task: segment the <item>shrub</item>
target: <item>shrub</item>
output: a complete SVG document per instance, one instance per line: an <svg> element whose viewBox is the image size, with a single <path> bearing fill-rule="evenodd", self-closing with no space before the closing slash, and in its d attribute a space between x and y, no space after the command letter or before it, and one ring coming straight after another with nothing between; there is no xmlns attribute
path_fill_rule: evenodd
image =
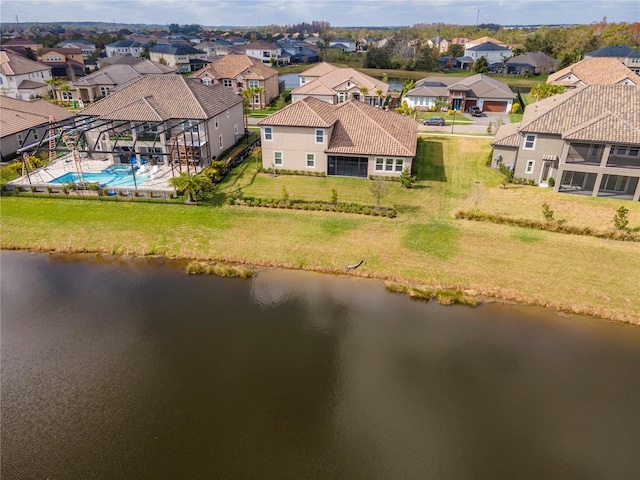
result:
<svg viewBox="0 0 640 480"><path fill-rule="evenodd" d="M329 202L330 203L334 205L336 205L338 201L338 192L336 188L332 188L331 190L331 194Z"/></svg>
<svg viewBox="0 0 640 480"><path fill-rule="evenodd" d="M535 185L535 181L533 179L529 179L528 182L528 183L530 186L534 186Z"/></svg>
<svg viewBox="0 0 640 480"><path fill-rule="evenodd" d="M545 220L549 221L553 221L554 214L553 210L551 210L549 206L545 201L542 206L542 212L545 219Z"/></svg>
<svg viewBox="0 0 640 480"><path fill-rule="evenodd" d="M552 188L555 186L555 179L553 177L549 177L548 180L548 186Z"/></svg>
<svg viewBox="0 0 640 480"><path fill-rule="evenodd" d="M408 167L404 168L400 175L399 180L402 186L406 188L412 188L413 184L415 183L417 179L416 176L411 175L411 171Z"/></svg>
<svg viewBox="0 0 640 480"><path fill-rule="evenodd" d="M616 215L613 218L613 224L616 229L624 231L628 230L628 209L623 206L621 206L617 211Z"/></svg>
<svg viewBox="0 0 640 480"><path fill-rule="evenodd" d="M519 103L515 102L514 102L512 106L511 113L513 114L517 114L521 112L521 106Z"/></svg>
<svg viewBox="0 0 640 480"><path fill-rule="evenodd" d="M281 188L281 200L285 202L289 200L289 194L287 190L285 185L282 185Z"/></svg>

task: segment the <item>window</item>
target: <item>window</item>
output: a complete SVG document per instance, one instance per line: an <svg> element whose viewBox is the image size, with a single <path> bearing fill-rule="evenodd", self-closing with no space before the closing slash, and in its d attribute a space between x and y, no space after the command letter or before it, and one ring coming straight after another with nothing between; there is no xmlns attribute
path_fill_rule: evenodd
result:
<svg viewBox="0 0 640 480"><path fill-rule="evenodd" d="M216 115L214 118L214 125L215 129L218 129L219 127L218 117Z"/></svg>
<svg viewBox="0 0 640 480"><path fill-rule="evenodd" d="M283 153L281 152L274 152L274 165L278 166L282 166L283 164Z"/></svg>
<svg viewBox="0 0 640 480"><path fill-rule="evenodd" d="M230 118L230 112L228 109L226 112L226 117L229 118Z"/></svg>
<svg viewBox="0 0 640 480"><path fill-rule="evenodd" d="M611 155L622 156L635 157L639 156L640 151L640 147L636 147L616 146L615 145L611 147Z"/></svg>
<svg viewBox="0 0 640 480"><path fill-rule="evenodd" d="M23 138L22 133L18 133L17 135L17 139L19 146L21 146L23 141Z"/></svg>
<svg viewBox="0 0 640 480"><path fill-rule="evenodd" d="M403 168L403 160L401 159L396 159L395 162L395 171L398 172L402 172Z"/></svg>
<svg viewBox="0 0 640 480"><path fill-rule="evenodd" d="M102 96L108 96L110 92L110 88L108 87L103 86L101 87L100 88L100 92Z"/></svg>
<svg viewBox="0 0 640 480"><path fill-rule="evenodd" d="M300 85L302 85L306 83L306 77L300 77Z"/></svg>
<svg viewBox="0 0 640 480"><path fill-rule="evenodd" d="M39 139L38 132L38 131L34 129L33 132L33 136L34 140L38 140Z"/></svg>
<svg viewBox="0 0 640 480"><path fill-rule="evenodd" d="M210 86L211 84L211 79L207 78L204 78L202 81L202 83L206 86Z"/></svg>
<svg viewBox="0 0 640 480"><path fill-rule="evenodd" d="M306 154L306 162L307 168L315 168L315 154L311 153L307 153L309 154Z"/></svg>
<svg viewBox="0 0 640 480"><path fill-rule="evenodd" d="M71 101L73 100L73 96L72 92L66 91L61 91L61 95L62 101Z"/></svg>
<svg viewBox="0 0 640 480"><path fill-rule="evenodd" d="M183 73L189 72L189 65L181 65L180 68L180 72Z"/></svg>
<svg viewBox="0 0 640 480"><path fill-rule="evenodd" d="M381 158L376 158L375 171L383 171L384 167L384 160Z"/></svg>
<svg viewBox="0 0 640 480"><path fill-rule="evenodd" d="M324 130L318 129L315 132L315 143L320 143L320 144L324 143Z"/></svg>
<svg viewBox="0 0 640 480"><path fill-rule="evenodd" d="M219 146L221 150L223 147L223 138L221 134L219 137Z"/></svg>
<svg viewBox="0 0 640 480"><path fill-rule="evenodd" d="M526 166L526 168L525 173L529 174L533 173L535 162L534 160L528 160Z"/></svg>
<svg viewBox="0 0 640 480"><path fill-rule="evenodd" d="M269 141L273 139L272 127L264 127L264 139Z"/></svg>
<svg viewBox="0 0 640 480"><path fill-rule="evenodd" d="M223 79L223 86L226 87L231 87L233 86L232 81L231 79Z"/></svg>
<svg viewBox="0 0 640 480"><path fill-rule="evenodd" d="M525 135L525 140L524 144L523 149L532 150L535 148L536 136L531 134L527 134L529 135Z"/></svg>
<svg viewBox="0 0 640 480"><path fill-rule="evenodd" d="M254 95L252 99L252 104L257 105L259 105L261 103L260 100L260 95Z"/></svg>
<svg viewBox="0 0 640 480"><path fill-rule="evenodd" d="M237 123L235 124L234 125L234 134L236 134L236 136L239 132L238 125Z"/></svg>
<svg viewBox="0 0 640 480"><path fill-rule="evenodd" d="M385 171L393 171L393 167L394 161L393 159L386 159L385 164Z"/></svg>
<svg viewBox="0 0 640 480"><path fill-rule="evenodd" d="M248 87L251 88L258 88L259 86L259 81L257 80L249 80L248 83Z"/></svg>
<svg viewBox="0 0 640 480"><path fill-rule="evenodd" d="M626 191L627 186L629 178L625 176L611 175L604 175L602 182L602 189L607 191L620 192L622 193Z"/></svg>

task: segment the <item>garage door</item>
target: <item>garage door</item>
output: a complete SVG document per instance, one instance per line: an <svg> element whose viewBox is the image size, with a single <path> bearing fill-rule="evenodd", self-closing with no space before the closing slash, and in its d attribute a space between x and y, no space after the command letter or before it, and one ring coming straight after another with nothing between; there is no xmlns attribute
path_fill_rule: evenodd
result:
<svg viewBox="0 0 640 480"><path fill-rule="evenodd" d="M483 101L483 112L493 112L504 113L506 112L507 102L499 101Z"/></svg>

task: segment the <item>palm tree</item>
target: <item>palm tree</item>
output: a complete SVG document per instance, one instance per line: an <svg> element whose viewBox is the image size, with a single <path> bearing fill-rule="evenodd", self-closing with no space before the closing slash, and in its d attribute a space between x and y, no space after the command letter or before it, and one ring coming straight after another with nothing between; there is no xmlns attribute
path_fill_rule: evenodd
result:
<svg viewBox="0 0 640 480"><path fill-rule="evenodd" d="M263 99L262 95L265 91L265 87L255 87L251 89L254 96L258 95L259 97L259 105L261 109L263 106L267 106L264 104L267 102L263 102L262 99ZM254 108L255 106L255 101L254 103Z"/></svg>
<svg viewBox="0 0 640 480"><path fill-rule="evenodd" d="M359 88L360 93L362 94L362 98L361 101L364 102L366 101L366 96L368 93L368 88L364 86L363 86Z"/></svg>
<svg viewBox="0 0 640 480"><path fill-rule="evenodd" d="M196 203L195 196L202 191L209 179L203 175L199 174L192 174L184 172L170 179L170 185L176 189L180 193L187 192L187 199L185 203Z"/></svg>
<svg viewBox="0 0 640 480"><path fill-rule="evenodd" d="M384 93L382 89L379 89L375 92L378 97L379 97L380 101L380 106L382 109L383 105L384 101L383 102Z"/></svg>
<svg viewBox="0 0 640 480"><path fill-rule="evenodd" d="M50 93L56 105L58 105L58 100L56 95L56 91L55 89L57 81L53 78L45 81L45 83L51 88Z"/></svg>

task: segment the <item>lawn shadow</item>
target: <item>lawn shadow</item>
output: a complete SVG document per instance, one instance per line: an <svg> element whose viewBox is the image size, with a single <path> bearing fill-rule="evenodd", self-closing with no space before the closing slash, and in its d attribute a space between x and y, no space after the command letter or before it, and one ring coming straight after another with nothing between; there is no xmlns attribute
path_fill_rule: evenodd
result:
<svg viewBox="0 0 640 480"><path fill-rule="evenodd" d="M443 144L439 142L423 140L418 144L418 162L416 174L419 181L430 180L428 181L447 182L444 164Z"/></svg>

